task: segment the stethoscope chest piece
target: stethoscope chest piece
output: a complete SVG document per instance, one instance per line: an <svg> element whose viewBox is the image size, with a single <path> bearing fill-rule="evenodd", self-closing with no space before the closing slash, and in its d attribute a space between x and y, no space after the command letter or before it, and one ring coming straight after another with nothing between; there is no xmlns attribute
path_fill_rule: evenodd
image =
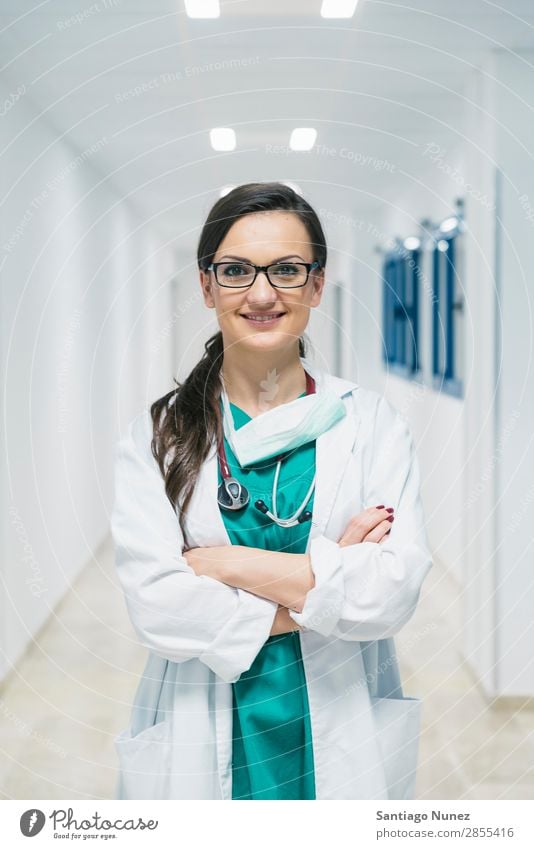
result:
<svg viewBox="0 0 534 849"><path fill-rule="evenodd" d="M248 504L250 499L249 493L246 487L230 474L224 447L224 441L222 438L218 444L218 456L221 473L223 479L218 488L218 503L221 509L235 511L240 510ZM270 511L262 499L255 500L254 507L269 518L274 523L280 527L291 527L312 519L312 512L304 509L314 491L316 476L314 475L312 482L299 508L289 517L283 518L278 516L276 504L277 490L281 464L287 455L283 453L276 457L276 469L273 482L272 499L272 511ZM315 391L315 380L306 372L306 394L308 395Z"/></svg>
<svg viewBox="0 0 534 849"><path fill-rule="evenodd" d="M218 488L218 505L224 509L231 510L239 510L245 507L249 502L250 498L249 493L246 487L233 477L229 476L224 479Z"/></svg>

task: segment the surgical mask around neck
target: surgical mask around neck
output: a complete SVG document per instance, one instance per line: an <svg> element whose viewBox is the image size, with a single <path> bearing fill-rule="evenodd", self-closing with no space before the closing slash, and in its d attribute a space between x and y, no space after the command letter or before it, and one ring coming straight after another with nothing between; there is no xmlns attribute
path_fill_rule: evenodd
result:
<svg viewBox="0 0 534 849"><path fill-rule="evenodd" d="M235 427L228 397L223 383L221 397L223 408L223 423L224 433L233 452L241 466L273 457L296 448L315 439L346 415L346 407L341 398L332 390L316 386L316 392L277 406L253 418L240 428Z"/></svg>

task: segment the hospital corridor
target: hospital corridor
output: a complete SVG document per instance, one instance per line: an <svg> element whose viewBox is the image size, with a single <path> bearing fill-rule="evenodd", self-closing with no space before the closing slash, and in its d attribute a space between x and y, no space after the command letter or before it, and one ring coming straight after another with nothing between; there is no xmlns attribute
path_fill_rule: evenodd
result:
<svg viewBox="0 0 534 849"><path fill-rule="evenodd" d="M348 675L360 642L392 637L404 697L421 700L420 736L413 798L421 800L528 800L534 798L534 6L527 0L0 0L0 800L115 799L119 766L115 737L127 727L150 645L164 644L159 625L146 612L154 582L148 573L129 611L116 562L112 525L119 443L129 426L196 368L219 321L227 334L225 365L238 371L241 347L266 358L260 399L274 397L271 348L297 328L298 313L290 311L323 271L324 288L305 329L306 358L323 372L385 397L413 437L425 531L432 562L406 623L382 632L370 622L357 641L343 618L328 627L331 605L348 618L350 584L330 560L356 565L358 548L372 553L370 541L333 548L367 485L355 471L368 434L364 413L356 426L335 486L322 498L329 460L318 454L313 511L298 518L298 529L334 501L340 513L325 521L319 543L331 546L314 588L332 581L320 613L304 619L308 689L313 687L310 658L343 643ZM398 485L399 503L382 560L369 560L369 569L390 570L391 586L417 584L417 543L411 537L401 543L403 511L418 480L402 478L403 454L382 444L390 469L380 473L377 496L386 500ZM273 214L289 240L291 209L318 214L329 250L323 270L316 236L298 252L271 254L247 219L265 222L260 184L277 184L276 195L295 206L275 206ZM238 187L258 192L257 212L241 218L237 248L211 253L201 279L215 286L215 308L202 290L197 251L213 204L245 203ZM115 524L127 542L155 530L152 501L157 486L138 484L139 509L128 528ZM226 666L206 649L209 680L183 670L201 661L185 659L198 633L191 634L168 658L201 691ZM189 483L229 486L221 453L208 472L189 472ZM208 417L189 415L188 446L198 452ZM252 620L261 628L260 594L249 593L244 584L225 585L232 597L259 603ZM246 451L238 429L226 432L228 461ZM139 545L139 569L151 569L159 554ZM193 599L172 614L182 623L198 612ZM309 374L304 391L278 397L311 405ZM208 496L191 500L191 532ZM251 419L244 388L230 399ZM152 623L149 637L129 616L136 611ZM331 699L355 698L349 678ZM178 538L162 518L162 548ZM133 480L142 481L143 463L130 461ZM274 311L252 309L251 291ZM320 788L316 798L355 798ZM259 238L254 260L242 239Z"/></svg>

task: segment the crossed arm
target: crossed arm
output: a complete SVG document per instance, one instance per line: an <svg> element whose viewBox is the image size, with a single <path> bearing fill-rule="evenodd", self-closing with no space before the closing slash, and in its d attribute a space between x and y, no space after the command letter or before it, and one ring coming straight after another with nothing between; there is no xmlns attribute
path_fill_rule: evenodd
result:
<svg viewBox="0 0 534 849"><path fill-rule="evenodd" d="M195 548L184 552L184 556L197 575L206 575L236 588L243 589L278 603L278 607L270 633L272 635L301 629L289 616L288 608L301 613L308 590L314 586L314 576L311 566L309 554L295 554L266 550L254 547L228 545L220 546Z"/></svg>
<svg viewBox="0 0 534 849"><path fill-rule="evenodd" d="M395 505L395 532L389 537L384 536L391 526L384 508L369 508L350 520L340 540L335 541L322 534L313 537L307 554L291 554L237 546L221 546L184 550L184 539L174 510L166 496L163 478L150 449L152 422L149 410L136 418L116 447L115 498L111 520L118 575L133 626L143 646L156 654L177 663L197 658L225 681L234 681L250 666L268 635L302 627L330 637L348 640L377 640L396 634L414 612L421 585L432 562L425 534L419 491L419 471L409 430L384 399L373 421L373 438L362 436L365 446L365 499ZM376 526L371 533L362 534L362 518Z"/></svg>
<svg viewBox="0 0 534 849"><path fill-rule="evenodd" d="M206 575L234 587L242 589L276 602L283 610L279 612L280 618L293 630L296 623L287 615L287 608L301 614L309 590L316 584L309 553L297 554L266 550L253 547L228 545L226 546L200 547L187 550L183 555L197 575ZM382 506L370 508L352 518L339 542L340 546L371 541L380 541L386 534L391 526L390 512Z"/></svg>
<svg viewBox="0 0 534 849"><path fill-rule="evenodd" d="M278 608L269 634L273 635L301 629L288 615L288 608L301 613L308 590L314 586L314 576L311 566L309 554L295 554L266 550L254 547L227 545L225 546L203 547L194 548L184 552L184 556L197 575L206 575L234 587L248 591L278 603Z"/></svg>
<svg viewBox="0 0 534 849"><path fill-rule="evenodd" d="M219 546L194 548L184 552L184 556L197 575L207 575L231 586L249 591L276 602L284 607L301 612L308 590L314 586L314 577L311 567L309 554L293 554L245 546Z"/></svg>

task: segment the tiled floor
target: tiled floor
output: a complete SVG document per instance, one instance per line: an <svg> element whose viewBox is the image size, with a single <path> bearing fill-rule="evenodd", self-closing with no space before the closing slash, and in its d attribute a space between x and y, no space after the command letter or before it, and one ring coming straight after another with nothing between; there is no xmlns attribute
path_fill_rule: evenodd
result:
<svg viewBox="0 0 534 849"><path fill-rule="evenodd" d="M114 572L112 548L109 540L85 571L0 691L0 798L31 799L115 798L116 760L112 737L128 724L131 702L146 656L137 643ZM530 799L534 797L534 709L489 705L459 655L459 602L454 585L436 563L424 586L417 613L395 640L401 661L405 694L423 698L423 726L417 783L417 796L428 799Z"/></svg>
<svg viewBox="0 0 534 849"><path fill-rule="evenodd" d="M423 714L417 785L417 797L429 799L534 799L534 702L512 706L509 701L487 699L461 654L461 599L456 585L436 561L424 585L416 615L396 640L402 666L404 690L407 695L416 695L423 699Z"/></svg>

